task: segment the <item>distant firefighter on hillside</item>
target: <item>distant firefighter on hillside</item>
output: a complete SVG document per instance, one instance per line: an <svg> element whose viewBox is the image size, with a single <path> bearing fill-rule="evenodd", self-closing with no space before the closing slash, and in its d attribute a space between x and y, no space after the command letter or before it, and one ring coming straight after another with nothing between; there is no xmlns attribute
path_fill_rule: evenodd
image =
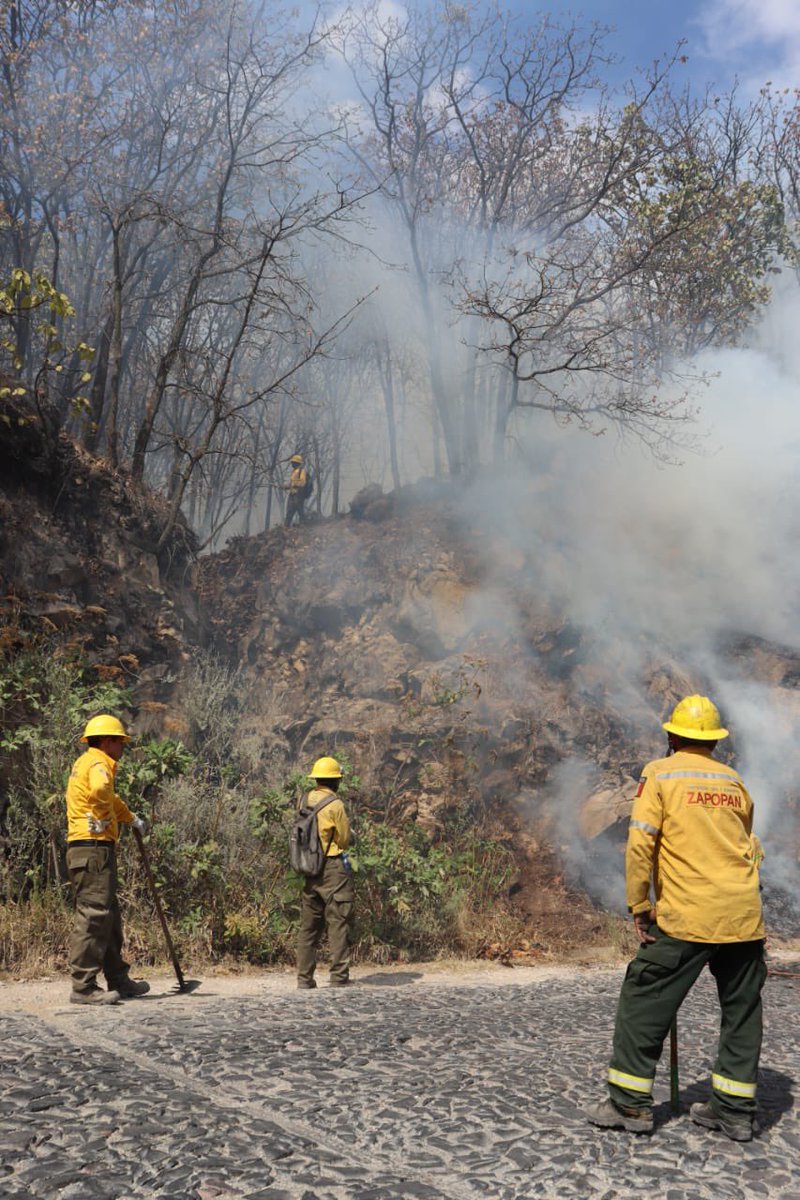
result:
<svg viewBox="0 0 800 1200"><path fill-rule="evenodd" d="M304 509L306 500L310 497L313 486L311 471L305 466L303 457L299 454L295 454L288 461L293 465L289 483L283 486L288 493L286 508L285 525L289 528L293 523L296 516L298 524L304 520Z"/></svg>

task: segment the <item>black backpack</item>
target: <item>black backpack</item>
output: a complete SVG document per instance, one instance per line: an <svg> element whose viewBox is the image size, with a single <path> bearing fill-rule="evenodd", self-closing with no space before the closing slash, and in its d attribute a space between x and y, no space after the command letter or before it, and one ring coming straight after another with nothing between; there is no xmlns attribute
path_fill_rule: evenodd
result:
<svg viewBox="0 0 800 1200"><path fill-rule="evenodd" d="M295 871L306 876L316 876L322 871L333 836L333 832L327 846L323 849L319 836L317 817L318 812L337 798L334 794L325 797L311 808L305 803L298 809L291 828L289 844L290 864Z"/></svg>
<svg viewBox="0 0 800 1200"><path fill-rule="evenodd" d="M306 480L301 493L302 498L306 500L310 498L313 492L314 486L314 478L313 473L310 468L306 468Z"/></svg>

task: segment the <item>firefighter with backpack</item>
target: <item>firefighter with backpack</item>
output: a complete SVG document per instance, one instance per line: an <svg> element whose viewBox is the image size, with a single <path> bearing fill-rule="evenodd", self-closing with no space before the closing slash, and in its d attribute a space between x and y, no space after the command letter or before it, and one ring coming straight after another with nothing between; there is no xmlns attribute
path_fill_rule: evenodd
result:
<svg viewBox="0 0 800 1200"><path fill-rule="evenodd" d="M297 948L297 985L300 990L316 988L315 974L317 950L326 926L330 952L330 987L348 986L350 961L349 953L353 913L354 891L352 873L345 853L350 843L350 824L344 804L336 794L342 779L341 765L332 757L323 756L315 762L310 774L316 785L298 811L291 834L290 857L292 866L305 876Z"/></svg>
<svg viewBox="0 0 800 1200"><path fill-rule="evenodd" d="M285 526L290 527L293 523L296 515L298 523L302 523L304 516L304 508L306 500L311 496L313 488L313 477L311 471L305 466L303 457L299 454L295 454L288 460L292 465L292 471L289 483L283 486L288 492L285 521Z"/></svg>

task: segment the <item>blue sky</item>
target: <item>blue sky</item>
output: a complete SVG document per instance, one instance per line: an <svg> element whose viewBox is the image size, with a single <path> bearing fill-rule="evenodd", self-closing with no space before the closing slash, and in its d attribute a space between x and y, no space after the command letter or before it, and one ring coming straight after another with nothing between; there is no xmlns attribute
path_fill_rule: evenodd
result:
<svg viewBox="0 0 800 1200"><path fill-rule="evenodd" d="M616 28L611 40L618 54L626 59L628 65L647 62L673 48L680 38L689 38L695 41L696 31L693 22L698 6L696 0L639 0L586 0L582 3L569 4L554 0L549 3L544 0L540 9L554 13L569 14ZM533 11L537 6L516 1L513 6L522 14Z"/></svg>
<svg viewBox="0 0 800 1200"><path fill-rule="evenodd" d="M618 75L629 75L636 66L643 66L671 51L679 40L686 39L686 70L695 85L707 83L724 90L737 78L745 89L755 93L768 79L778 86L800 87L800 0L581 0L569 4L564 0L544 0L540 3L511 0L511 7L521 14L546 11L558 16L572 15L615 28L608 45L623 61L617 69Z"/></svg>
<svg viewBox="0 0 800 1200"><path fill-rule="evenodd" d="M517 14L534 22L542 11L564 22L572 17L579 25L594 22L611 29L606 47L619 61L609 73L609 80L619 83L674 51L681 40L688 60L680 69L699 91L706 85L725 93L737 81L742 95L755 95L769 81L776 87L800 88L800 0L471 0L479 8L483 5ZM382 14L401 13L409 7L427 8L439 0L353 0L355 7L376 5ZM322 0L330 15L341 14L347 6L347 0ZM301 10L315 12L318 0L298 0Z"/></svg>

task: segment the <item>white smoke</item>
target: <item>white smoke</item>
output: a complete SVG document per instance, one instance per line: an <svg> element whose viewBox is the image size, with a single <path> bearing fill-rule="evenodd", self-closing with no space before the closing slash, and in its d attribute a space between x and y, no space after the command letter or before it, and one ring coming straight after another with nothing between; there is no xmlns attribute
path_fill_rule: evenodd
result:
<svg viewBox="0 0 800 1200"><path fill-rule="evenodd" d="M469 522L482 521L494 529L494 547L510 542L526 551L536 570L528 572L527 585L541 599L543 591L592 641L597 659L612 657L617 685L610 702L630 714L631 737L641 744L641 729L652 729L652 758L667 753L659 723L666 716L645 686L649 668L661 661L679 666L691 690L709 691L734 734L729 745L755 801L756 827L766 844L765 879L794 890L799 883L796 856L781 843L797 792L796 749L800 727L800 696L791 669L791 655L800 651L798 521L793 497L800 441L797 395L800 378L800 294L788 278L746 348L707 353L697 364L711 377L701 401L695 448L677 465L658 464L637 444L608 435L600 439L541 423L517 430L545 465L545 486L532 492L526 468L474 488L469 503ZM575 824L576 787L573 769L551 775L563 832ZM763 638L761 674L751 677L752 655L733 652L731 647Z"/></svg>

